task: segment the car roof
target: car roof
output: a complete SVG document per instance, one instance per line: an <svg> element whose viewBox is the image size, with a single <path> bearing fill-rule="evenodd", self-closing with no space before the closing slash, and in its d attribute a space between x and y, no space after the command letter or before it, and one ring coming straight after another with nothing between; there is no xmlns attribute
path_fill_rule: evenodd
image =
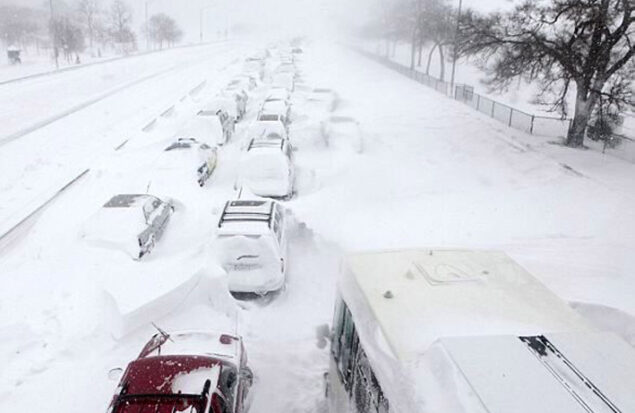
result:
<svg viewBox="0 0 635 413"><path fill-rule="evenodd" d="M223 228L228 225L244 223L263 224L268 228L270 228L272 220L275 202L268 200L233 200L226 203L218 223L218 227Z"/></svg>
<svg viewBox="0 0 635 413"><path fill-rule="evenodd" d="M140 413L146 411L157 413L172 413L178 410L189 413L198 412L203 412L211 396L219 386L223 366L219 361L212 358L192 356L158 356L147 358L137 359L129 364L120 384L120 390L113 400L112 411L116 413Z"/></svg>

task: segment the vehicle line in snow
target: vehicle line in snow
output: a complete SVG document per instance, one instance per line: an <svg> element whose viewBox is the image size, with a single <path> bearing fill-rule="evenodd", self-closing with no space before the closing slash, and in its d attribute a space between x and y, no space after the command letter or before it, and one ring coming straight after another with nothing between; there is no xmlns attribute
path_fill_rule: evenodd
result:
<svg viewBox="0 0 635 413"><path fill-rule="evenodd" d="M0 147L8 143L44 127L86 108L107 98L129 88L176 70L182 68L182 65L178 64L169 68L135 80L119 86L109 91L99 95L84 102L76 105L69 109L53 116L43 120L3 138L0 138Z"/></svg>
<svg viewBox="0 0 635 413"><path fill-rule="evenodd" d="M0 251L5 246L3 241L10 235L26 223L33 217L40 212L64 192L68 189L73 185L79 181L90 171L90 169L86 169L72 179L55 192L54 194L43 203L28 214L17 223L0 235Z"/></svg>

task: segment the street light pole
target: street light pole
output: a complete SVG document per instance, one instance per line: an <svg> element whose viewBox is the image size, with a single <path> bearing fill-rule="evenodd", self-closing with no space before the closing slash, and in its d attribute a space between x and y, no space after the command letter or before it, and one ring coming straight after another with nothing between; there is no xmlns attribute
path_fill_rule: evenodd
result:
<svg viewBox="0 0 635 413"><path fill-rule="evenodd" d="M454 41L453 60L451 78L451 94L454 95L454 91L455 77L457 57L458 39L460 27L460 22L462 7L462 1L464 0L459 0L459 4L456 22L455 38Z"/></svg>
<svg viewBox="0 0 635 413"><path fill-rule="evenodd" d="M148 22L148 1L146 0L145 3L145 28L146 46L146 50L149 50L149 41Z"/></svg>
<svg viewBox="0 0 635 413"><path fill-rule="evenodd" d="M53 0L49 0L50 12L50 30L52 31L52 35L54 54L56 69L56 70L59 69L57 38L56 26L55 24L54 15Z"/></svg>

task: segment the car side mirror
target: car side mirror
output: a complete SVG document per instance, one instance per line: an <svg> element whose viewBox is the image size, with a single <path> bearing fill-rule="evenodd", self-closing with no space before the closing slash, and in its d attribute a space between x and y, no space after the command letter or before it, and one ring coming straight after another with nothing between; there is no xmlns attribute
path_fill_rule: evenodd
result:
<svg viewBox="0 0 635 413"><path fill-rule="evenodd" d="M241 379L246 381L251 384L253 381L253 373L251 369L247 367L245 367L240 370L240 375Z"/></svg>
<svg viewBox="0 0 635 413"><path fill-rule="evenodd" d="M123 374L123 368L119 367L113 367L115 368L111 368L108 372L108 379L111 381L115 381L120 379Z"/></svg>
<svg viewBox="0 0 635 413"><path fill-rule="evenodd" d="M331 330L329 324L323 324L316 327L316 331L317 347L320 349L324 349L327 345L331 338Z"/></svg>

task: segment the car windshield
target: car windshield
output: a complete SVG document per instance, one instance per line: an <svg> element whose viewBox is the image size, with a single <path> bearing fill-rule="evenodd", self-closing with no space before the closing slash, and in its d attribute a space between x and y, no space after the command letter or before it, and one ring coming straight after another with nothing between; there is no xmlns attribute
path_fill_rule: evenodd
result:
<svg viewBox="0 0 635 413"><path fill-rule="evenodd" d="M259 117L259 120L264 121L275 121L279 120L279 116L278 115L264 114Z"/></svg>
<svg viewBox="0 0 635 413"><path fill-rule="evenodd" d="M135 202L144 195L128 194L123 194L121 195L117 195L110 199L104 206L106 208L128 208L135 204Z"/></svg>

